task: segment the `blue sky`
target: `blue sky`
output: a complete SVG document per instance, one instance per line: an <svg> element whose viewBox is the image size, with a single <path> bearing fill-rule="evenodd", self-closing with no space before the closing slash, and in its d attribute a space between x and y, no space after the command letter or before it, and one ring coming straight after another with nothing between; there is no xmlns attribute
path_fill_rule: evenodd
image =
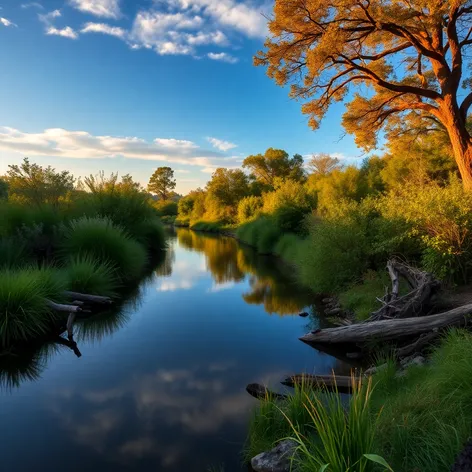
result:
<svg viewBox="0 0 472 472"><path fill-rule="evenodd" d="M145 185L156 166L168 165L175 169L179 192L184 193L193 188L203 186L217 167L239 167L244 156L262 152L269 147L284 148L291 154L298 153L305 155L322 152L338 155L350 162L362 159L362 151L355 147L352 137L344 135L340 124L344 106L338 103L329 112L320 130L314 132L309 129L297 103L289 99L287 90L276 86L265 74L265 70L252 66L252 56L262 45L267 30L264 15L270 14L271 4L230 0L41 0L32 3L25 0L0 0L0 61L2 68L0 79L0 174L5 172L8 164L17 163L25 156L37 163L71 171L78 176L100 171L129 173Z"/></svg>

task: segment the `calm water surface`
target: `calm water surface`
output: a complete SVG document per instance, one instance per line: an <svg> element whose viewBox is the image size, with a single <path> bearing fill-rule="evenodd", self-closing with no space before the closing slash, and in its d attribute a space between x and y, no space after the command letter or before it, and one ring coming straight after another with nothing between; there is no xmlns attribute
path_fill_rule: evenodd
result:
<svg viewBox="0 0 472 472"><path fill-rule="evenodd" d="M0 359L0 417L1 425L0 454L2 472L56 470L98 472L117 471L206 471L209 467L224 465L226 472L245 470L240 461L240 454L252 408L258 402L245 392L245 386L252 382L266 383L275 387L288 374L304 371L326 373L337 366L334 359L303 344L297 338L305 332L318 326L313 295L300 289L290 278L290 270L273 258L256 256L253 251L228 238L206 236L185 230L170 235L166 259L140 286L138 291L119 310L94 317L76 327L76 337L83 357L78 358L66 347L50 343L20 359ZM310 317L302 318L296 315L301 311L310 311Z"/></svg>

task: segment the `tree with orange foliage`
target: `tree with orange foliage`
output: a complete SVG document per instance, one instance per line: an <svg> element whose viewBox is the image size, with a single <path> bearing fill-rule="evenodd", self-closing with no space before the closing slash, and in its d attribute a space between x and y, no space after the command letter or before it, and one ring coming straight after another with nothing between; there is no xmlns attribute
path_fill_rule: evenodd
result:
<svg viewBox="0 0 472 472"><path fill-rule="evenodd" d="M358 88L347 105L342 124L348 132L354 134L357 144L367 149L375 148L378 131L384 127L391 133L410 120L417 124L419 119L424 128L445 129L451 142L454 154L465 188L472 191L472 138L466 124L472 101L470 65L466 53L472 43L472 0L275 0L274 16L269 25L271 35L265 43L265 49L256 55L254 64L266 66L268 75L281 85L291 84L291 97L303 100L302 112L309 115L309 125L315 130L332 102L343 101L354 86Z"/></svg>

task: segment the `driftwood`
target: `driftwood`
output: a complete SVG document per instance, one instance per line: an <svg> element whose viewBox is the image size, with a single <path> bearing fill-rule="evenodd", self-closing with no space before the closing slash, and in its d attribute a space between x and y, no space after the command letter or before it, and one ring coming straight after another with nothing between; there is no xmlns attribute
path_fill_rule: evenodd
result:
<svg viewBox="0 0 472 472"><path fill-rule="evenodd" d="M350 376L328 375L297 374L287 378L281 382L282 384L290 387L299 386L306 386L314 389L318 389L337 392L340 393L352 393L352 379Z"/></svg>
<svg viewBox="0 0 472 472"><path fill-rule="evenodd" d="M90 303L101 304L111 304L113 300L109 297L95 295L85 294L74 292L68 291L64 291L63 294L67 297L72 299L75 301L81 301Z"/></svg>
<svg viewBox="0 0 472 472"><path fill-rule="evenodd" d="M395 259L390 259L387 264L387 268L392 284L392 288L390 292L387 288L387 292L383 298L378 300L383 306L378 310L372 313L368 322L394 318L406 318L423 315L426 308L430 305L432 296L439 290L440 284L432 274L421 271ZM409 293L403 296L399 296L399 281L400 277L406 280L411 290Z"/></svg>
<svg viewBox="0 0 472 472"><path fill-rule="evenodd" d="M68 339L66 339L59 335L56 335L52 340L54 343L65 346L72 350L79 359L82 355L75 341Z"/></svg>
<svg viewBox="0 0 472 472"><path fill-rule="evenodd" d="M264 399L271 398L280 400L288 397L285 395L270 391L267 387L257 383L252 383L247 385L246 390L249 394L258 399Z"/></svg>
<svg viewBox="0 0 472 472"><path fill-rule="evenodd" d="M421 350L437 338L439 337L440 333L438 330L429 333L423 334L414 342L405 346L398 348L394 350L394 356L399 359L409 356L417 352L421 352Z"/></svg>
<svg viewBox="0 0 472 472"><path fill-rule="evenodd" d="M70 313L76 313L81 311L82 310L80 306L72 305L61 304L54 302L50 300L46 300L49 307L56 311Z"/></svg>
<svg viewBox="0 0 472 472"><path fill-rule="evenodd" d="M299 338L304 342L315 345L320 344L359 343L364 343L368 341L386 341L417 336L447 327L452 326L465 326L470 319L469 315L472 313L472 304L468 304L443 313L422 317L376 321L334 328L320 329L307 334Z"/></svg>

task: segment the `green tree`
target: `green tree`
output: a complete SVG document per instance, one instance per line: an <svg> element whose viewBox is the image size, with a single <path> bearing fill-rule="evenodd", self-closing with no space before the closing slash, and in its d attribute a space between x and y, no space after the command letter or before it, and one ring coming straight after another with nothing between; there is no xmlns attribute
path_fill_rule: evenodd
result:
<svg viewBox="0 0 472 472"><path fill-rule="evenodd" d="M327 175L336 169L341 169L342 165L339 159L331 157L329 154L321 153L313 155L308 164L311 173L319 175Z"/></svg>
<svg viewBox="0 0 472 472"><path fill-rule="evenodd" d="M39 205L46 203L57 205L61 198L66 197L68 193L73 192L75 179L68 171L56 172L56 170L50 166L45 168L35 164L31 164L28 158L24 158L23 162L19 165L9 165L6 177L9 189L9 197L26 203Z"/></svg>
<svg viewBox="0 0 472 472"><path fill-rule="evenodd" d="M158 167L155 171L151 177L148 184L148 191L154 194L158 195L159 198L163 200L168 200L170 197L172 192L176 186L176 181L174 178L174 171L169 167Z"/></svg>
<svg viewBox="0 0 472 472"><path fill-rule="evenodd" d="M386 125L394 126L417 116L425 127L439 123L447 131L465 189L472 190L472 138L466 123L472 102L470 61L467 55L472 43L472 5L470 0L412 0L408 1L378 0L290 0L275 0L273 19L269 23L271 37L265 42L265 51L258 52L254 64L266 66L268 75L280 85L291 84L291 96L303 100L302 111L310 116L309 123L315 130L332 103L345 100L349 91L351 99L343 119L344 128L355 135L357 144L368 149L375 147L377 134ZM461 86L467 90L464 95L460 90ZM357 93L353 93L353 87L357 87Z"/></svg>
<svg viewBox="0 0 472 472"><path fill-rule="evenodd" d="M4 178L0 177L0 200L4 200L8 199L9 188L8 183L6 178Z"/></svg>
<svg viewBox="0 0 472 472"><path fill-rule="evenodd" d="M290 179L296 181L303 181L305 178L305 173L303 167L303 160L302 155L296 154L291 159L286 151L278 149L268 148L264 154L260 154L248 156L243 162L243 167L249 169L255 179L269 189L274 188L277 179Z"/></svg>

